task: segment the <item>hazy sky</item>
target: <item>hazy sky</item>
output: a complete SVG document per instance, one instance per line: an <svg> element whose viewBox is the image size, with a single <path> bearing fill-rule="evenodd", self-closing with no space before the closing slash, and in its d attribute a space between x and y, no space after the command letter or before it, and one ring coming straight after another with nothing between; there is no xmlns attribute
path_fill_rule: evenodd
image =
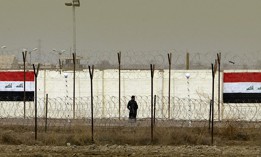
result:
<svg viewBox="0 0 261 157"><path fill-rule="evenodd" d="M209 52L218 50L236 52L253 52L261 50L261 0L81 0L81 8L76 8L77 24L77 49L82 50L93 50L100 51L107 50L112 51L114 50L130 51L178 50L197 52ZM24 48L32 49L40 46L43 52L50 52L53 48L69 50L72 45L72 8L64 5L65 2L70 2L70 0L0 0L0 17L1 21L0 28L0 45L7 45L7 50L20 50Z"/></svg>

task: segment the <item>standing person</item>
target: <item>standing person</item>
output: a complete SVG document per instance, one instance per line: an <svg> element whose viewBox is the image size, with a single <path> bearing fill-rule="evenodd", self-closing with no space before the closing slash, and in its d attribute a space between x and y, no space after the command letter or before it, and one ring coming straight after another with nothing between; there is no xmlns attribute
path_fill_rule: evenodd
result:
<svg viewBox="0 0 261 157"><path fill-rule="evenodd" d="M136 122L136 118L138 106L136 101L135 100L135 96L132 96L130 101L128 103L127 107L129 110L129 119L134 119Z"/></svg>

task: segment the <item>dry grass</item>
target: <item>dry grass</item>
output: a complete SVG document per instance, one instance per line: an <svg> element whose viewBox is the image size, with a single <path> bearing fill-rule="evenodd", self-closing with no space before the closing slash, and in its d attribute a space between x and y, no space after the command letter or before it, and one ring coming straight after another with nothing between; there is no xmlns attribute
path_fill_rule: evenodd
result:
<svg viewBox="0 0 261 157"><path fill-rule="evenodd" d="M122 145L126 144L133 145L146 145L150 144L161 145L211 145L211 138L207 127L195 127L191 128L185 127L156 127L154 133L154 140L151 144L151 136L149 127L95 127L94 132L94 142L97 144L113 144ZM85 145L92 144L91 137L91 128L86 126L77 125L65 129L61 127L57 128L53 127L48 129L47 133L43 132L44 128L39 127L38 138L37 142L34 139L34 127L16 126L4 126L0 127L0 144L16 144L35 145L33 144L42 145L66 145L68 142L72 145ZM261 137L260 128L243 128L236 123L226 123L225 125L215 128L214 137L215 145L260 145Z"/></svg>
<svg viewBox="0 0 261 157"><path fill-rule="evenodd" d="M244 144L251 145L261 145L261 128L256 128L255 126L251 126L251 125L247 127L241 126L239 122L226 122L224 126L216 128L215 132L215 136L219 137L222 141L220 144L223 145L246 145Z"/></svg>
<svg viewBox="0 0 261 157"><path fill-rule="evenodd" d="M158 144L162 144L161 143L168 145L209 145L211 141L209 134L207 129L203 127L204 128L199 128L197 127L193 128L189 128L185 127L187 128L159 128L158 127L156 136L158 140Z"/></svg>

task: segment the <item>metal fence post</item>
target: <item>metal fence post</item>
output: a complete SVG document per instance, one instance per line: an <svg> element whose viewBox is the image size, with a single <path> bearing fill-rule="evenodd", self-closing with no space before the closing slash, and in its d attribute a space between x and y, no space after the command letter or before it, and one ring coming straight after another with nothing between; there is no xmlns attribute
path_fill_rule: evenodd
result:
<svg viewBox="0 0 261 157"><path fill-rule="evenodd" d="M221 84L220 79L220 74L221 68L220 70L221 58L221 52L217 54L218 68L218 118L219 122L221 119L220 116L221 118L220 114L221 116L220 112L221 114L220 109L220 82Z"/></svg>
<svg viewBox="0 0 261 157"><path fill-rule="evenodd" d="M75 77L76 63L76 55L77 54L73 53L73 119L75 119Z"/></svg>
<svg viewBox="0 0 261 157"><path fill-rule="evenodd" d="M186 55L186 70L189 70L190 68L190 63L189 56L189 52L187 52Z"/></svg>
<svg viewBox="0 0 261 157"><path fill-rule="evenodd" d="M23 51L22 53L23 57L23 64L24 68L23 66L24 72L24 96L23 100L24 106L24 120L26 116L26 91L25 93L26 89L26 70L25 72L26 68L25 66L27 65L25 65L27 53L27 51Z"/></svg>
<svg viewBox="0 0 261 157"><path fill-rule="evenodd" d="M46 110L45 117L45 132L47 132L47 127L48 113L48 94L46 94L46 108L45 112Z"/></svg>
<svg viewBox="0 0 261 157"><path fill-rule="evenodd" d="M215 103L214 98L214 87L215 75L217 67L217 60L215 60L215 66L212 64L211 63L212 69L212 106L211 104L212 108L211 106L212 110L211 108L212 113L211 124L212 122L211 126L212 124L211 129L211 142L213 146L214 127L214 101Z"/></svg>
<svg viewBox="0 0 261 157"><path fill-rule="evenodd" d="M121 110L120 112L121 106L121 52L120 52L116 55L118 55L119 71L119 119L120 121L121 114Z"/></svg>
<svg viewBox="0 0 261 157"><path fill-rule="evenodd" d="M155 112L156 114L156 95L154 95L154 117L153 115L154 119L154 127L155 125L156 118L155 118L156 116Z"/></svg>
<svg viewBox="0 0 261 157"><path fill-rule="evenodd" d="M151 144L153 141L153 130L154 132L153 127L154 123L153 120L153 116L154 118L153 113L153 79L154 75L155 65L154 64L150 64L151 74Z"/></svg>
<svg viewBox="0 0 261 157"><path fill-rule="evenodd" d="M169 53L168 56L169 70L169 81L168 96L168 117L170 120L170 96L171 82L171 67L172 53Z"/></svg>
<svg viewBox="0 0 261 157"><path fill-rule="evenodd" d="M92 136L92 142L94 142L94 136L93 138L94 133L94 129L93 116L93 79L94 69L94 65L91 66L93 67L88 66L89 70L90 77L91 89L91 120L92 126L91 130Z"/></svg>
<svg viewBox="0 0 261 157"><path fill-rule="evenodd" d="M61 75L62 67L62 62L60 58L59 61L59 69Z"/></svg>
<svg viewBox="0 0 261 157"><path fill-rule="evenodd" d="M34 64L33 63L33 67L35 78L35 101L34 99L35 103L35 140L37 140L37 79L40 66L40 65L39 63L36 70L36 68Z"/></svg>
<svg viewBox="0 0 261 157"><path fill-rule="evenodd" d="M213 100L210 100L209 109L209 125L208 123L209 127L208 130L209 128L209 134L210 132L211 126L211 122L212 108Z"/></svg>

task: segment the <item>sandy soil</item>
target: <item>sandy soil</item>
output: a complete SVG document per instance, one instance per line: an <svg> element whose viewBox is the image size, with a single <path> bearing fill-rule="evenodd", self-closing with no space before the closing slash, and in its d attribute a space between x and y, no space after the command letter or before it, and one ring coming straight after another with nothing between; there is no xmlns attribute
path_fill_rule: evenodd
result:
<svg viewBox="0 0 261 157"><path fill-rule="evenodd" d="M69 145L67 146L37 146L15 145L0 145L0 156L21 156L28 157L26 156L43 157L60 157L64 156L73 157L94 156L98 157L103 156L136 156L134 157L141 156L147 156L151 157L158 156L199 156L203 157L216 156L248 156L246 157L252 156L257 157L261 156L261 146L199 146L141 146L119 145L97 145L79 146Z"/></svg>

